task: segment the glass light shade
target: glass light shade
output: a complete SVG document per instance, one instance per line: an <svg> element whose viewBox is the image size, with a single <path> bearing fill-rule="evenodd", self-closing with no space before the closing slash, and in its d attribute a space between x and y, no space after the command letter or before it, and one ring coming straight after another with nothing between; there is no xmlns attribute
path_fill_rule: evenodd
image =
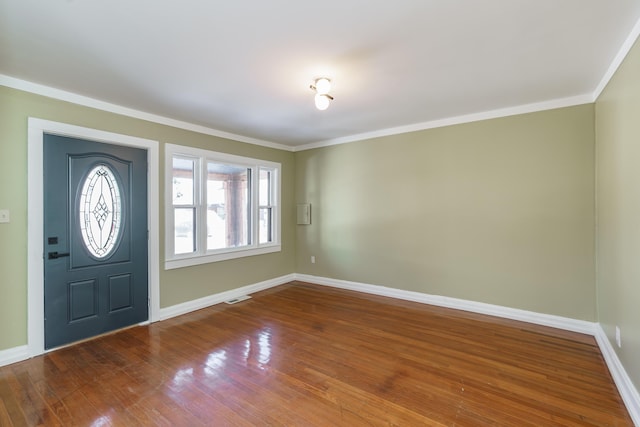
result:
<svg viewBox="0 0 640 427"><path fill-rule="evenodd" d="M320 78L316 80L315 85L316 90L317 94L322 95L328 94L330 90L331 86L330 80L326 78Z"/></svg>
<svg viewBox="0 0 640 427"><path fill-rule="evenodd" d="M330 104L330 100L328 96L323 94L316 94L315 97L315 105L318 110L326 110Z"/></svg>

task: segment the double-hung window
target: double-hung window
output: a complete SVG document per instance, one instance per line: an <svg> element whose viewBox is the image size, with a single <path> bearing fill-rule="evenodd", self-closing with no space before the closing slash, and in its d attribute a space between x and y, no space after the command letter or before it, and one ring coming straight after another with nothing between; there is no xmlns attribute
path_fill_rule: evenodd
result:
<svg viewBox="0 0 640 427"><path fill-rule="evenodd" d="M191 147L166 144L166 214L165 223L166 269L174 268L280 251L280 164L272 162L204 150Z"/></svg>

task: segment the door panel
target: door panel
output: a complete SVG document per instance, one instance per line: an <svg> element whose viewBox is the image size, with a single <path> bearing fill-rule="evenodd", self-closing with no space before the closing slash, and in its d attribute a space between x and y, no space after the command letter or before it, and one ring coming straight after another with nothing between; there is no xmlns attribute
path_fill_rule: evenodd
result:
<svg viewBox="0 0 640 427"><path fill-rule="evenodd" d="M45 345L47 349L148 320L147 188L146 150L52 135L44 135L44 189Z"/></svg>
<svg viewBox="0 0 640 427"><path fill-rule="evenodd" d="M109 312L111 313L120 310L131 308L133 304L133 283L131 274L123 274L109 278Z"/></svg>
<svg viewBox="0 0 640 427"><path fill-rule="evenodd" d="M71 323L92 317L98 317L98 292L96 280L85 280L83 281L68 283L69 307L69 322Z"/></svg>
<svg viewBox="0 0 640 427"><path fill-rule="evenodd" d="M118 186L124 190L129 183L129 177L132 165L130 161L124 161L118 158L95 153L89 154L75 155L69 154L69 169L70 173L69 182L69 206L70 220L76 233L72 233L71 269L95 265L98 258L102 265L131 261L131 230L123 227L128 221L127 208L130 202L120 195L120 205L122 209L119 230L113 238L113 242L101 242L97 232L85 238L93 241L92 250L98 248L107 243L113 243L113 251L99 258L91 252L83 235L83 228L92 228L84 224L89 221L108 220L114 213L110 203L104 197L105 192L108 199L117 197L109 197L109 185ZM101 172L97 171L88 176L98 166L104 166L103 176L110 172L116 182L111 182L105 178L100 178ZM84 214L80 214L80 205L86 207ZM87 179L97 175L99 179ZM102 192L100 186L108 188ZM108 228L105 221L102 228ZM84 192L87 197L82 197Z"/></svg>

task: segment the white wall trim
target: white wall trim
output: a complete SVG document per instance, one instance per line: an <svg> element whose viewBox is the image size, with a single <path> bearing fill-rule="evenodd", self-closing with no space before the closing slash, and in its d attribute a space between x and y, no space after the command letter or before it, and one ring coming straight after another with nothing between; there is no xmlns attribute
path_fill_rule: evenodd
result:
<svg viewBox="0 0 640 427"><path fill-rule="evenodd" d="M43 85L0 74L0 85L51 98L147 121L208 135L251 144L293 152L342 144L375 138L454 125L553 109L591 103L595 101L593 93L586 94L493 110L390 128L311 143L299 146L290 146L283 144L226 132L126 107Z"/></svg>
<svg viewBox="0 0 640 427"><path fill-rule="evenodd" d="M16 347L4 350L0 350L0 367L25 360L30 357L29 350L27 344L22 346Z"/></svg>
<svg viewBox="0 0 640 427"><path fill-rule="evenodd" d="M635 425L640 426L640 395L634 385L623 366L617 355L611 342L602 328L601 325L597 325L595 332L595 337L599 346L606 363L628 411Z"/></svg>
<svg viewBox="0 0 640 427"><path fill-rule="evenodd" d="M291 274L272 279L211 295L194 300L160 309L160 320L164 320L198 310L209 307L240 296L247 295L281 285L295 280L295 274Z"/></svg>
<svg viewBox="0 0 640 427"><path fill-rule="evenodd" d="M402 290L388 287L308 275L302 274L295 274L296 280L349 290L433 305L505 318L587 334L595 335L596 323L552 315L539 313L490 304L442 296L427 294L419 292Z"/></svg>
<svg viewBox="0 0 640 427"><path fill-rule="evenodd" d="M159 289L158 292L157 304L152 305L157 307L154 311L151 322L165 320L218 304L231 299L265 290L291 282L295 280L295 274L289 274L227 291L210 295L205 297L161 309L159 307ZM37 343L11 348L4 350L0 350L0 367L22 361L48 352L44 350L44 336L43 331L32 331L30 328L38 325L31 325L32 319L30 315L29 336L33 335L37 338L42 340L41 346ZM144 322L141 324L146 324L149 322Z"/></svg>
<svg viewBox="0 0 640 427"><path fill-rule="evenodd" d="M383 286L341 280L302 274L295 274L295 280L327 286L427 304L494 316L562 329L594 336L608 368L627 409L636 426L640 426L640 395L625 370L603 329L600 324L558 316L533 312L490 304L396 289Z"/></svg>
<svg viewBox="0 0 640 427"><path fill-rule="evenodd" d="M114 144L141 148L147 150L148 173L148 226L149 230L148 251L149 296L150 300L149 320L153 322L159 319L160 292L159 287L159 205L159 145L157 141L40 119L29 117L28 122L28 256L27 262L28 272L28 352L30 357L44 353L44 273L43 258L44 254L43 239L43 139L45 133L82 138Z"/></svg>
<svg viewBox="0 0 640 427"><path fill-rule="evenodd" d="M208 135L256 145L288 151L292 151L292 147L286 145L230 133L195 124L166 117L130 108L47 86L0 74L0 85L27 92L100 110L148 121L159 124Z"/></svg>
<svg viewBox="0 0 640 427"><path fill-rule="evenodd" d="M630 51L640 35L640 18L632 29L629 35L620 48L606 72L605 74L596 88L592 96L593 102L595 102L601 94L620 66Z"/></svg>
<svg viewBox="0 0 640 427"><path fill-rule="evenodd" d="M517 115L561 108L575 106L594 102L593 94L584 94L576 96L505 108L458 116L403 126L385 129L316 142L295 147L293 151L302 151L311 149L343 144L369 139L426 130L461 124Z"/></svg>
<svg viewBox="0 0 640 427"><path fill-rule="evenodd" d="M156 320L165 320L224 302L224 301L282 285L296 280L321 285L399 299L494 316L582 333L594 336L609 370L634 423L640 427L640 395L625 370L602 327L596 323L483 303L396 289L383 286L341 280L303 274L294 273L212 295L161 309ZM31 346L22 346L0 351L0 366L16 363L34 356Z"/></svg>
<svg viewBox="0 0 640 427"><path fill-rule="evenodd" d="M293 147L283 144L249 137L227 132L126 107L9 76L0 74L0 85L84 106L190 131L251 144L293 152L342 144L375 138L491 119L592 103L596 101L627 55L640 35L640 18L634 26L596 88L593 92L574 96L469 114L385 129L326 140Z"/></svg>

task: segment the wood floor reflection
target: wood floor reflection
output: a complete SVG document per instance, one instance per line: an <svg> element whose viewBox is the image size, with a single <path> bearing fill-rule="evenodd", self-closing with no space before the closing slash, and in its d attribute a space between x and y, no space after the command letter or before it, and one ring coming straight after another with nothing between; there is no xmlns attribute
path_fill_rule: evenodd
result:
<svg viewBox="0 0 640 427"><path fill-rule="evenodd" d="M219 426L233 425L306 426L465 426L533 426L632 425L593 337L507 320L301 283L292 283L255 294L252 299L233 305L223 304L149 326L132 328L0 369L0 426L114 425Z"/></svg>

